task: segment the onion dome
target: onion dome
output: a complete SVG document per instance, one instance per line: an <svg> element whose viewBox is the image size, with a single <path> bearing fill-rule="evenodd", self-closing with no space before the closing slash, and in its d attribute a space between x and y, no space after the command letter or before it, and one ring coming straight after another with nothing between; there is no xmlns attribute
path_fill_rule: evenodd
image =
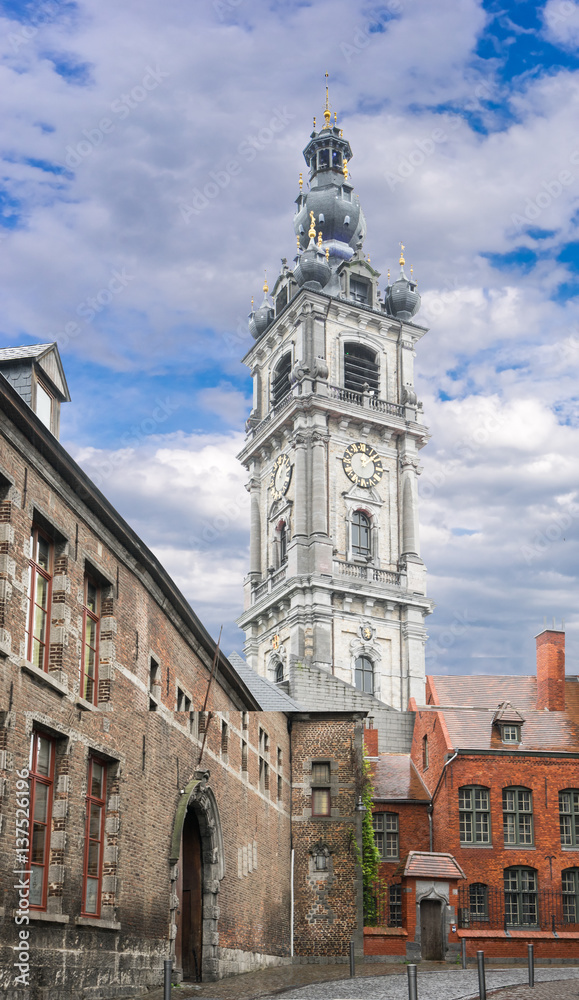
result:
<svg viewBox="0 0 579 1000"><path fill-rule="evenodd" d="M325 253L322 248L322 233L318 234L318 244L314 243L316 235L314 215L312 210L310 230L308 234L310 241L307 249L298 255L297 261L294 271L294 277L300 287L318 291L326 285L331 275L331 268L328 260L329 252Z"/></svg>
<svg viewBox="0 0 579 1000"><path fill-rule="evenodd" d="M274 309L268 299L268 285L266 279L263 286L264 298L261 306L255 312L253 309L249 315L249 330L252 336L255 340L259 339L274 319Z"/></svg>
<svg viewBox="0 0 579 1000"><path fill-rule="evenodd" d="M317 132L315 120L309 143L304 150L304 157L309 168L309 189L306 194L302 193L303 180L300 174L300 193L296 201L297 211L294 220L294 230L300 241L300 247L305 250L308 246L307 237L308 222L312 212L324 235L324 245L329 249L331 258L350 260L357 242L365 237L366 221L348 176L348 164L352 156L351 147L336 124L336 114L332 126L328 94L326 88L326 107L324 111L324 125Z"/></svg>
<svg viewBox="0 0 579 1000"><path fill-rule="evenodd" d="M401 268L399 278L391 285L389 284L385 290L385 299L384 303L386 314L401 320L410 320L419 310L421 303L421 297L417 290L417 284L412 278L408 278L404 271L405 260L403 254L405 246L401 244L401 253L399 262Z"/></svg>

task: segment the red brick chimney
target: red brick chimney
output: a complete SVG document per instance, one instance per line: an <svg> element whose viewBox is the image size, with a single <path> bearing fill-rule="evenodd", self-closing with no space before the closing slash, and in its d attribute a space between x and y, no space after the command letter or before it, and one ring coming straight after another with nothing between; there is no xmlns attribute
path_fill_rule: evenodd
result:
<svg viewBox="0 0 579 1000"><path fill-rule="evenodd" d="M378 730L370 727L364 729L364 739L366 752L369 757L379 757L378 744Z"/></svg>
<svg viewBox="0 0 579 1000"><path fill-rule="evenodd" d="M537 684L537 708L541 710L546 708L550 711L565 711L565 631L546 629L536 636Z"/></svg>

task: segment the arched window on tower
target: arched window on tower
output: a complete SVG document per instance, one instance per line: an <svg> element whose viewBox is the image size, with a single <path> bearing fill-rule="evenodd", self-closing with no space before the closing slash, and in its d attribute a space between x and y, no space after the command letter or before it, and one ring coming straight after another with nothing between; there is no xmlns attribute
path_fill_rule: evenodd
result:
<svg viewBox="0 0 579 1000"><path fill-rule="evenodd" d="M352 514L351 529L351 550L354 557L368 558L371 554L371 521L369 516L362 511L358 510Z"/></svg>
<svg viewBox="0 0 579 1000"><path fill-rule="evenodd" d="M280 660L275 667L275 683L282 683L284 679L284 669L283 664Z"/></svg>
<svg viewBox="0 0 579 1000"><path fill-rule="evenodd" d="M278 558L280 568L287 560L288 528L286 520L280 520L276 528L278 548Z"/></svg>
<svg viewBox="0 0 579 1000"><path fill-rule="evenodd" d="M291 388L289 378L292 363L291 354L287 352L281 359L274 371L272 378L272 405L275 407L289 392Z"/></svg>
<svg viewBox="0 0 579 1000"><path fill-rule="evenodd" d="M370 390L378 395L379 387L379 367L376 353L371 349L361 344L355 343L346 343L344 347L344 384L346 389L361 392L366 384Z"/></svg>
<svg viewBox="0 0 579 1000"><path fill-rule="evenodd" d="M355 662L355 685L357 689L365 693L374 694L374 665L368 656L359 656Z"/></svg>

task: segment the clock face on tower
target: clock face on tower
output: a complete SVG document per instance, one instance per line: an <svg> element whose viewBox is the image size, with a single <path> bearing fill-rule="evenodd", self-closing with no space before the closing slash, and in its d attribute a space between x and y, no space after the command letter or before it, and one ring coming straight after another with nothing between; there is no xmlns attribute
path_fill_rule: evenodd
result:
<svg viewBox="0 0 579 1000"><path fill-rule="evenodd" d="M383 474L383 468L377 452L370 446L363 442L355 442L350 445L344 453L342 460L344 470L349 479L359 487L368 488L377 485Z"/></svg>
<svg viewBox="0 0 579 1000"><path fill-rule="evenodd" d="M272 474L269 485L272 491L273 498L277 500L281 499L286 493L289 487L292 471L290 461L288 455L282 454L277 457L274 463Z"/></svg>

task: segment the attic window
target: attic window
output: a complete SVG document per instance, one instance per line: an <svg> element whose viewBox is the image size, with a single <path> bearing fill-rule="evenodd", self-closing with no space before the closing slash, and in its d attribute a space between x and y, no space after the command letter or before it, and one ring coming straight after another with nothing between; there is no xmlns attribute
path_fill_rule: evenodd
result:
<svg viewBox="0 0 579 1000"><path fill-rule="evenodd" d="M36 413L39 418L45 425L48 429L52 431L53 401L53 397L38 379L36 382Z"/></svg>
<svg viewBox="0 0 579 1000"><path fill-rule="evenodd" d="M369 294L370 290L369 285L365 282L351 277L350 282L350 298L357 302L364 304L368 304L369 300Z"/></svg>
<svg viewBox="0 0 579 1000"><path fill-rule="evenodd" d="M501 726L501 738L504 743L520 743L520 726L510 724Z"/></svg>

